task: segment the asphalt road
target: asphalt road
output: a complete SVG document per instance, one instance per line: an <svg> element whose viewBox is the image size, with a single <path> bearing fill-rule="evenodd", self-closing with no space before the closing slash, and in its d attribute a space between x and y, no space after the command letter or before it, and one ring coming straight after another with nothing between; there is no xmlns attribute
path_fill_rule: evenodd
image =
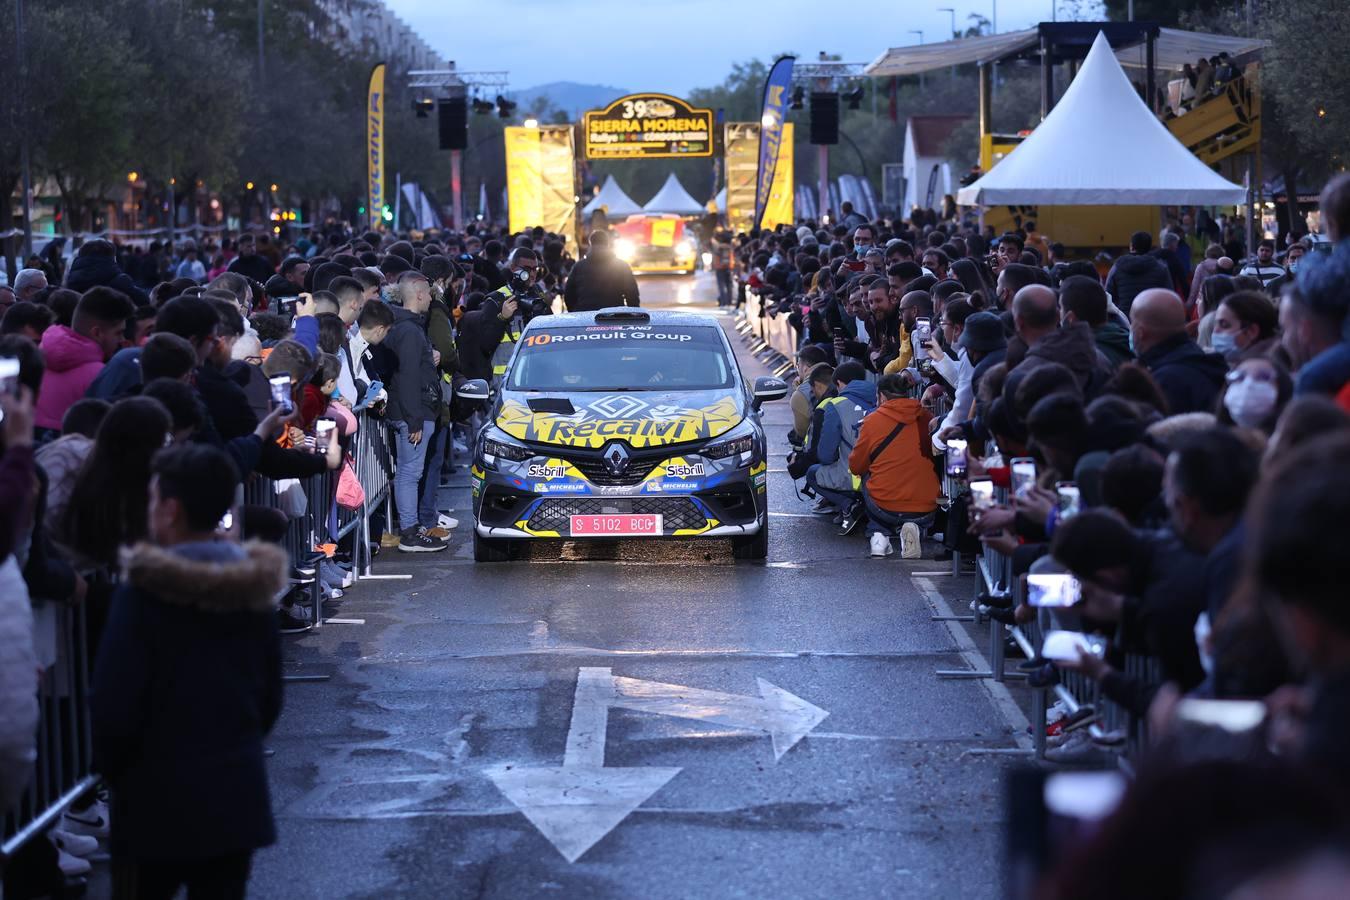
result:
<svg viewBox="0 0 1350 900"><path fill-rule="evenodd" d="M768 564L735 563L721 544L539 545L529 562L475 566L463 525L446 553L379 556L375 572L412 578L362 582L328 612L362 624L333 624L288 642L289 673L331 675L328 681L288 685L285 713L268 743L280 842L256 856L252 897L588 897L1000 897L1001 776L1027 725L1000 685L935 678L934 669L978 665L965 632L930 615L971 592L968 580L921 574L947 571L943 562L867 559L864 537L840 538L797 497L782 465L790 412L783 402L764 411L772 449L770 465L771 538ZM643 279L646 304L708 308L711 284L701 278ZM442 497L467 520L468 490L462 476ZM747 377L765 373L756 359L741 355Z"/></svg>

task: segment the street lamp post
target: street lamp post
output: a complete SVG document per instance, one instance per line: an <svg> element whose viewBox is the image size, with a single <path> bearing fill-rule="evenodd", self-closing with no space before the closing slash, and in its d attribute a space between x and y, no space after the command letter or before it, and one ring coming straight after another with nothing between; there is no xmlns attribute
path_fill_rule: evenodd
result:
<svg viewBox="0 0 1350 900"><path fill-rule="evenodd" d="M951 34L950 39L955 39L958 37L956 25L956 12L954 8L946 7L948 8L938 8L937 11L949 13L951 21ZM957 66L952 64L951 71L951 76L954 82L956 76Z"/></svg>
<svg viewBox="0 0 1350 900"><path fill-rule="evenodd" d="M33 252L32 221L32 183L30 163L29 129L27 120L28 80L24 34L24 0L15 0L16 58L19 79L20 139L20 164L22 177L24 245L21 269Z"/></svg>
<svg viewBox="0 0 1350 900"><path fill-rule="evenodd" d="M909 34L914 34L918 36L919 45L922 46L924 43L924 34L922 30L909 30ZM922 91L925 87L925 73L921 71L920 73L920 87Z"/></svg>
<svg viewBox="0 0 1350 900"><path fill-rule="evenodd" d="M992 10L991 33L996 34L998 33L997 20L997 0L992 0Z"/></svg>

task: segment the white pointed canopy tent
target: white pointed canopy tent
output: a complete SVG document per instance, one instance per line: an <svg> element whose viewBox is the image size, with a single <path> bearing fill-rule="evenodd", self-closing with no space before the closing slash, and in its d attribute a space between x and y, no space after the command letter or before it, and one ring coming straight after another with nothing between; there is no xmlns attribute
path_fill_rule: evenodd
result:
<svg viewBox="0 0 1350 900"><path fill-rule="evenodd" d="M1223 178L1187 150L1149 110L1126 77L1105 36L1099 33L1078 73L1056 106L1034 131L992 170L957 194L961 205L1217 205L1245 203L1246 189Z"/></svg>
<svg viewBox="0 0 1350 900"><path fill-rule="evenodd" d="M612 175L607 177L598 194L583 207L583 214L588 215L602 206L606 208L608 217L612 220L621 217L642 212L641 208L626 195Z"/></svg>
<svg viewBox="0 0 1350 900"><path fill-rule="evenodd" d="M676 175L672 171L661 188L643 208L644 213L668 213L683 216L699 215L705 211L704 205L694 200L683 187Z"/></svg>

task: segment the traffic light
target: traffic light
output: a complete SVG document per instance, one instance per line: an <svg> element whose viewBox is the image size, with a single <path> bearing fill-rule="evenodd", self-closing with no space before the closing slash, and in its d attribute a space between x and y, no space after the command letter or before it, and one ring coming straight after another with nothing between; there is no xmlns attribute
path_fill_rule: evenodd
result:
<svg viewBox="0 0 1350 900"><path fill-rule="evenodd" d="M357 210L358 216L365 216L366 212L366 206L363 204L359 204Z"/></svg>
<svg viewBox="0 0 1350 900"><path fill-rule="evenodd" d="M382 211L382 219L387 222L392 222L393 218L393 212L392 207L388 204L384 204Z"/></svg>

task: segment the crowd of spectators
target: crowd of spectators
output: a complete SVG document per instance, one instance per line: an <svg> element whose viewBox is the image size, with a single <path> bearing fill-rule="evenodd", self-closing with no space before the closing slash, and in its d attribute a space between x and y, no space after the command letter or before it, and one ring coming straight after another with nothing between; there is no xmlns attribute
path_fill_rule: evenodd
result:
<svg viewBox="0 0 1350 900"><path fill-rule="evenodd" d="M70 648L53 639L57 609L79 605L87 619L93 739L96 764L109 791L86 794L5 868L7 896L39 895L53 877L82 875L100 839L110 839L116 897L171 896L180 884L218 896L243 896L252 851L274 839L261 745L281 706L280 636L312 629L312 590L334 602L352 587L359 529L337 530L337 502L312 557L296 554L287 537L307 508L306 485L325 472L336 502L360 428L375 429L393 448L392 494L396 523L373 511L368 552L442 552L458 522L438 500L479 410L455 397L456 382L498 374L525 322L558 306L573 261L561 238L538 229L520 234L485 228L462 234L435 232L412 239L333 226L288 243L249 231L220 241L134 248L88 239L70 257L46 252L14 280L14 300L0 318L0 669L0 810L10 809L33 775L37 684ZM590 248L588 279L567 297L578 309L638 300L630 271L603 248L603 237ZM246 503L244 486L259 483L276 495L266 503Z"/></svg>
<svg viewBox="0 0 1350 900"><path fill-rule="evenodd" d="M1273 240L1261 240L1252 256L1206 237L1234 237L1225 221L1197 229L1189 213L1158 236L1135 233L1125 254L1103 266L1079 259L1029 224L995 237L958 221L807 225L741 237L737 248L743 286L759 298L758 314L787 318L798 345L789 471L818 514L845 535L867 528L866 556L885 558L897 536L904 559L930 555L1008 558L1014 579L1068 576L1072 605L1043 607L1026 588L984 592L972 606L1008 628L1074 633L1076 652L1050 655L1037 648L1021 665L1038 690L1072 677L1151 730L1153 746L1131 761L1141 774L1117 813L1046 877L1045 896L1182 896L1226 863L1232 867L1216 882L1231 887L1278 876L1298 879L1328 861L1345 872L1343 831L1315 828L1330 820L1343 828L1350 696L1350 624L1343 606L1350 574L1340 553L1350 509L1350 175L1329 182L1320 202L1326 240L1292 236L1280 255ZM1103 709L1055 704L1034 728L1046 728L1051 762L1116 766L1126 748L1125 734L1107 727ZM1301 840L1273 842L1270 852L1243 857L1266 828L1292 828ZM1167 864L1141 866L1140 859L1165 844ZM1191 805L1186 815L1157 831L1177 803Z"/></svg>

